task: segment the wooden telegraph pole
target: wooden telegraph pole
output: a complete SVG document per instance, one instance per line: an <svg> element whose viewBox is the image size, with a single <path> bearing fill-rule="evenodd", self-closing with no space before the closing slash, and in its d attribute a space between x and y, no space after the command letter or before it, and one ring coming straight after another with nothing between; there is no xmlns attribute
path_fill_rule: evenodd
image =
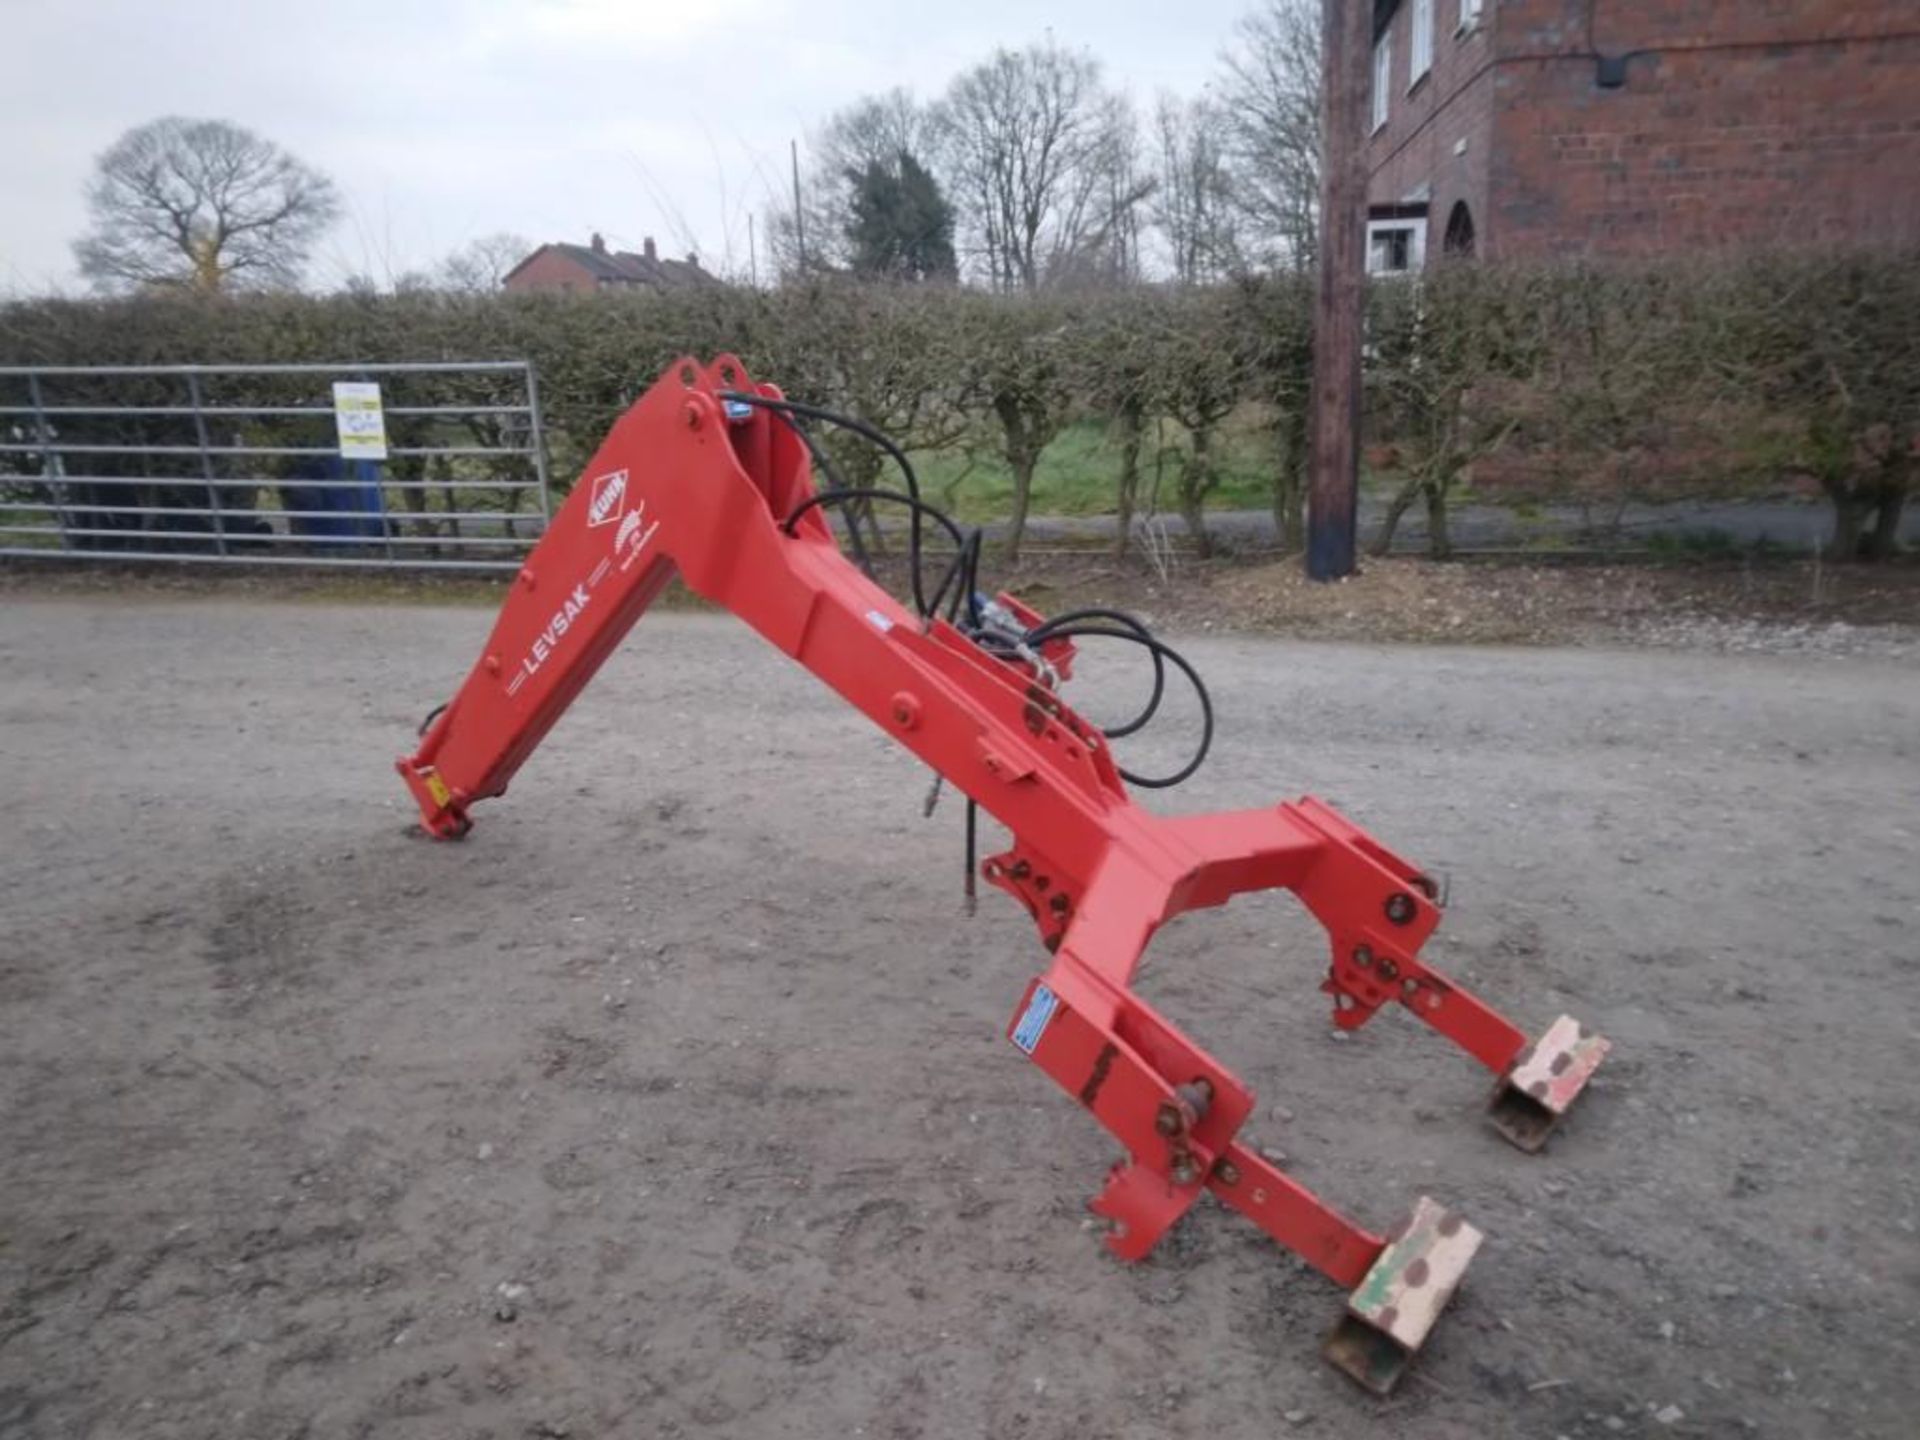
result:
<svg viewBox="0 0 1920 1440"><path fill-rule="evenodd" d="M807 271L806 243L804 214L797 154L797 139L790 141L795 228L797 241L799 275L804 278Z"/></svg>
<svg viewBox="0 0 1920 1440"><path fill-rule="evenodd" d="M1312 580L1337 581L1355 570L1361 406L1365 223L1368 182L1366 142L1371 63L1372 0L1322 0L1322 163L1319 246L1311 411L1311 469L1308 502L1307 573Z"/></svg>

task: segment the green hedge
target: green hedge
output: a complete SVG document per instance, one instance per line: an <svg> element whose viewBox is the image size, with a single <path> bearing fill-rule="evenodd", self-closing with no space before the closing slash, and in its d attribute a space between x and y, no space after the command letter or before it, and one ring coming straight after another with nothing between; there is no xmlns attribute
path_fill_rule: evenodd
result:
<svg viewBox="0 0 1920 1440"><path fill-rule="evenodd" d="M1122 543L1148 473L1168 479L1158 503L1179 509L1203 547L1206 505L1219 486L1227 437L1264 469L1281 534L1297 544L1311 356L1311 294L1301 279L1274 277L1214 288L1011 298L946 287L883 287L824 282L759 292L726 288L680 295L468 296L429 294L25 301L0 306L0 364L360 362L525 358L536 365L557 476L573 475L616 416L675 356L730 350L793 397L852 410L921 452L963 451L1008 473L1014 547L1045 449L1070 426L1105 430ZM1609 266L1440 265L1418 281L1373 285L1367 356L1369 447L1398 510L1424 502L1443 546L1446 502L1467 483L1478 493L1617 506L1628 500L1748 492L1816 482L1837 507L1836 553L1889 553L1920 445L1920 251L1871 254L1774 254ZM840 451L856 482L876 474L870 451ZM253 392L272 402L288 387L262 378Z"/></svg>

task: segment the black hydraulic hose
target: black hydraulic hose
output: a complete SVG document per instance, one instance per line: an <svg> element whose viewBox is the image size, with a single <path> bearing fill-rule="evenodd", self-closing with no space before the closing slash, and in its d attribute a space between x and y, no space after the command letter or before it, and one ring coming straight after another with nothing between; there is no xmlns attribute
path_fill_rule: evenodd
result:
<svg viewBox="0 0 1920 1440"><path fill-rule="evenodd" d="M782 523L783 532L792 536L798 520L811 509L843 504L854 499L876 499L906 505L913 511L917 522L922 515L931 516L946 532L957 548L956 560L971 553L977 556L977 546L970 546L968 533L942 511L913 495L877 487L849 487L844 489L817 493L795 506ZM937 600L930 604L925 591L917 543L909 562L916 608L923 617L932 616ZM963 593L970 612L973 607L972 590L969 586ZM942 581L942 592L950 581ZM949 578L954 570L949 566Z"/></svg>
<svg viewBox="0 0 1920 1440"><path fill-rule="evenodd" d="M783 414L781 418L801 440L815 464L827 478L830 491L839 492L849 488L829 453L799 421L796 416ZM858 514L850 511L845 514L850 544L859 567L870 579L874 577L874 568L861 533Z"/></svg>
<svg viewBox="0 0 1920 1440"><path fill-rule="evenodd" d="M720 399L782 413L834 487L800 502L785 518L782 529L790 536L807 510L864 499L904 504L911 510L909 567L914 602L923 619L931 620L945 604L949 623L956 623L964 606L972 639L991 653L1003 653L1004 643L985 631L978 601L978 570L984 536L978 528L966 533L945 512L923 500L913 466L897 442L867 423L824 407L737 391L721 391ZM1195 669L1180 653L1153 636L1143 622L1124 612L1103 607L1088 607L1059 614L1027 631L1020 639L1029 648L1054 638L1110 638L1139 645L1153 657L1154 679L1150 696L1141 712L1125 723L1101 731L1109 738L1122 738L1142 730L1156 714L1165 696L1167 662L1179 669L1192 686L1202 711L1202 734L1192 759L1169 776L1149 777L1119 769L1121 777L1145 788L1166 788L1180 783L1196 772L1210 750L1216 724L1210 695ZM905 493L876 487L846 487L828 458L798 419L816 419L845 429L875 444L899 466L907 488ZM955 543L956 553L929 599L922 574L922 520L930 515ZM865 560L859 543L857 518L849 517L857 552Z"/></svg>
<svg viewBox="0 0 1920 1440"><path fill-rule="evenodd" d="M1119 774L1129 782L1145 788L1170 788L1188 779L1199 769L1211 747L1215 724L1214 714L1209 693L1195 670L1180 653L1156 638L1133 630L1074 623L1049 632L1051 636L1068 638L1100 636L1138 644L1170 662L1183 673L1193 688L1202 711L1202 734L1193 756L1185 766L1170 775L1157 777L1146 777L1120 767ZM1036 627L1036 632L1049 627Z"/></svg>
<svg viewBox="0 0 1920 1440"><path fill-rule="evenodd" d="M821 420L858 434L867 439L893 458L902 471L910 493L918 500L919 490L917 475L904 452L894 440L865 422L835 411L790 400L732 391L722 391L718 396L724 401L734 401L792 415Z"/></svg>
<svg viewBox="0 0 1920 1440"><path fill-rule="evenodd" d="M951 624L957 624L960 609L965 605L969 620L977 630L980 622L978 602L978 567L984 533L977 527L969 533L936 587L931 600L929 614L938 612L944 600L947 604L946 620ZM959 583L950 600L946 598L948 589L957 579Z"/></svg>
<svg viewBox="0 0 1920 1440"><path fill-rule="evenodd" d="M978 803L970 797L967 801L965 816L964 869L963 893L968 914L973 913L977 895Z"/></svg>
<svg viewBox="0 0 1920 1440"><path fill-rule="evenodd" d="M861 436L890 456L900 468L908 493L917 507L922 503L917 475L905 453L894 440L874 427L854 417L806 403L735 391L721 391L719 399L759 407L785 415L791 423L795 416L821 420ZM923 615L927 613L921 571L922 530L920 510L916 507L909 534L909 563L912 574L915 599ZM857 517L850 517L850 524L857 525Z"/></svg>
<svg viewBox="0 0 1920 1440"><path fill-rule="evenodd" d="M1026 643L1036 647L1045 640L1058 635L1059 627L1084 620L1105 620L1122 626L1140 637L1152 638L1151 632L1144 623L1126 612L1102 607L1086 607L1051 616L1026 634ZM1100 727L1107 738L1123 738L1138 732L1148 724L1157 711L1165 692L1165 662L1158 653L1150 649L1154 667L1154 678L1151 694L1143 709L1126 724Z"/></svg>

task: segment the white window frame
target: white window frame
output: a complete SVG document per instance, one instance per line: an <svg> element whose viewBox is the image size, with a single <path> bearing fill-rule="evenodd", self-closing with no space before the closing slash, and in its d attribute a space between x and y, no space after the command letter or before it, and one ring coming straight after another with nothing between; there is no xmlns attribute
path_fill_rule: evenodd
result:
<svg viewBox="0 0 1920 1440"><path fill-rule="evenodd" d="M1434 45L1434 0L1412 0L1409 26L1410 31L1409 79L1407 88L1410 93L1430 71L1433 65Z"/></svg>
<svg viewBox="0 0 1920 1440"><path fill-rule="evenodd" d="M1371 133L1377 133L1387 125L1390 115L1392 52L1390 31L1382 34L1374 46L1371 121Z"/></svg>
<svg viewBox="0 0 1920 1440"><path fill-rule="evenodd" d="M1455 32L1456 36L1467 34L1478 28L1482 17L1483 0L1460 0L1458 25Z"/></svg>
<svg viewBox="0 0 1920 1440"><path fill-rule="evenodd" d="M1420 217L1370 220L1367 225L1366 269L1368 276L1388 276L1419 273L1425 266L1427 219ZM1397 231L1408 232L1408 267L1404 270L1390 270L1376 263L1375 238Z"/></svg>

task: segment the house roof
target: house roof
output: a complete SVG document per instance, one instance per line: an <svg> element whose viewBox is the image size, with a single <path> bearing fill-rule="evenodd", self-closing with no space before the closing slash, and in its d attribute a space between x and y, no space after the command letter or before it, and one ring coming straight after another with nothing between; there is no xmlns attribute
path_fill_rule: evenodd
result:
<svg viewBox="0 0 1920 1440"><path fill-rule="evenodd" d="M637 284L659 289L684 289L721 283L691 258L684 260L664 259L656 255L610 250L565 242L554 242L538 247L503 278L509 279L539 256L551 252L559 254L578 266L597 282L617 284Z"/></svg>
<svg viewBox="0 0 1920 1440"><path fill-rule="evenodd" d="M630 280L635 278L620 264L617 253L594 249L590 246L559 242L542 246L533 253L537 255L544 251L557 252L573 262L597 280Z"/></svg>
<svg viewBox="0 0 1920 1440"><path fill-rule="evenodd" d="M622 251L611 256L640 282L654 284L662 288L693 287L719 283L716 277L705 271L695 259L678 260Z"/></svg>

